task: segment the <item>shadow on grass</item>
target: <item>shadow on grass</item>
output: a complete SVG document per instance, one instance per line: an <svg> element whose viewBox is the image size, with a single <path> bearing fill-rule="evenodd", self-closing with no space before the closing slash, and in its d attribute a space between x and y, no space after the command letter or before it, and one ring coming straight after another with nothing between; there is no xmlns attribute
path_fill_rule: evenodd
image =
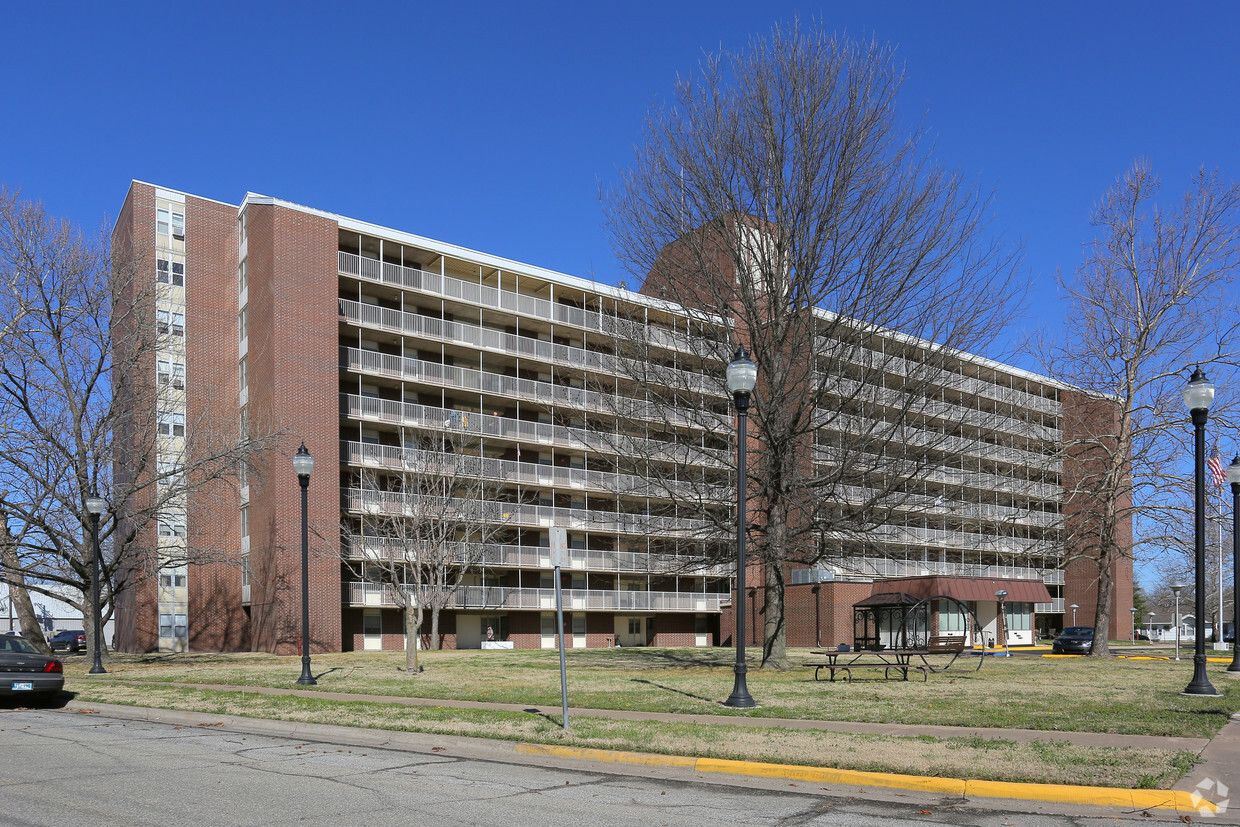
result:
<svg viewBox="0 0 1240 827"><path fill-rule="evenodd" d="M701 696L682 690L656 683L650 680L633 678L631 682L642 683L660 689L694 699L700 701L713 704L719 703L716 699L708 698Z"/></svg>

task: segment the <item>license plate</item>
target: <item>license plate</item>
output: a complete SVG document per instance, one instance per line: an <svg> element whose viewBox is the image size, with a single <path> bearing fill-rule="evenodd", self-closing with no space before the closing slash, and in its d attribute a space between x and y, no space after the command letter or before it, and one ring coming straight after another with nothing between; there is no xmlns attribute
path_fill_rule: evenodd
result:
<svg viewBox="0 0 1240 827"><path fill-rule="evenodd" d="M33 682L13 682L11 686L11 691L33 691Z"/></svg>

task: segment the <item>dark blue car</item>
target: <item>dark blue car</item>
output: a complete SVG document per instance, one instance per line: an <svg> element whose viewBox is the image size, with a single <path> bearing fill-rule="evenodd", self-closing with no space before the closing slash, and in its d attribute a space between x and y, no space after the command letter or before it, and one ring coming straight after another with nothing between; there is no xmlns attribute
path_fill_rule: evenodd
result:
<svg viewBox="0 0 1240 827"><path fill-rule="evenodd" d="M1094 633L1094 627L1075 626L1066 628L1052 641L1052 654L1087 654L1092 644Z"/></svg>

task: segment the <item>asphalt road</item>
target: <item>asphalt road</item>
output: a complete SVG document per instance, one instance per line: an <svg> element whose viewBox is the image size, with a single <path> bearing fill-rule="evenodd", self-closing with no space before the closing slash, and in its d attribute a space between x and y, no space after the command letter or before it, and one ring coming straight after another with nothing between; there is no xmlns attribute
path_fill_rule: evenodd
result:
<svg viewBox="0 0 1240 827"><path fill-rule="evenodd" d="M864 797L768 779L736 784L709 783L648 767L628 775L579 762L545 767L473 740L426 737L424 751L403 751L226 730L205 716L179 725L119 719L67 711L0 708L0 824L5 827L131 825L279 825L309 823L339 825L503 825L507 827L621 825L832 825L951 824L993 827L1041 827L1045 825L1132 824L1172 820L1170 814L1142 818L1140 813L1073 816L1004 812L967 803L892 793Z"/></svg>

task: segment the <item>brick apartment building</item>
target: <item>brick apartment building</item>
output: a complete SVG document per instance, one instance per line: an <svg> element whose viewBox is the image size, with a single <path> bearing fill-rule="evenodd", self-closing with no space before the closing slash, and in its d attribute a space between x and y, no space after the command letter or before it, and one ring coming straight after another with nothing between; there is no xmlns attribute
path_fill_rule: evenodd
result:
<svg viewBox="0 0 1240 827"><path fill-rule="evenodd" d="M566 528L569 560L562 574L566 642L573 647L624 645L708 646L732 641L733 565L702 562L723 538L705 516L727 514L732 490L728 465L734 441L721 359L697 346L727 323L659 299L250 193L237 206L133 181L117 222L113 241L150 261L163 340L150 397L134 401L157 410L160 468L174 468L193 429L277 428L293 448L303 439L317 461L309 484L311 649L321 651L403 648L403 614L374 561L403 553L385 530L417 509L416 475L438 475L467 455L485 487L486 541L457 543L466 576L441 616L438 632L444 647L479 647L491 632L496 644L532 649L556 645L550 529ZM945 416L988 410L989 430L968 442L936 498L835 566L791 571L787 603L789 645L831 645L852 640L852 604L875 593L949 594L967 602L991 639L1002 630L1010 643L1032 641L1035 628L1059 628L1066 604L1077 603L1079 623L1092 623L1095 571L1067 560L1061 516L1066 471L1058 451L1084 398L1055 381L978 357L962 356ZM118 647L130 651L295 651L300 637L300 490L287 453L268 452L246 467L238 492L193 493L161 514L150 545L159 547L159 575L134 572L117 603ZM623 373L623 344L635 338L660 351L668 387L646 386ZM688 417L668 435L667 405L675 405L674 383L695 387L696 403L718 417L718 429ZM666 486L693 486L718 496L696 513L679 505ZM660 465L648 478L628 473L620 457L637 446ZM1131 604L1131 563L1116 568L1115 616ZM760 640L761 593L755 591L750 638ZM1001 586L1010 594L1001 625L992 594ZM1110 636L1126 635L1127 617L1114 618ZM211 549L201 561L186 549Z"/></svg>

